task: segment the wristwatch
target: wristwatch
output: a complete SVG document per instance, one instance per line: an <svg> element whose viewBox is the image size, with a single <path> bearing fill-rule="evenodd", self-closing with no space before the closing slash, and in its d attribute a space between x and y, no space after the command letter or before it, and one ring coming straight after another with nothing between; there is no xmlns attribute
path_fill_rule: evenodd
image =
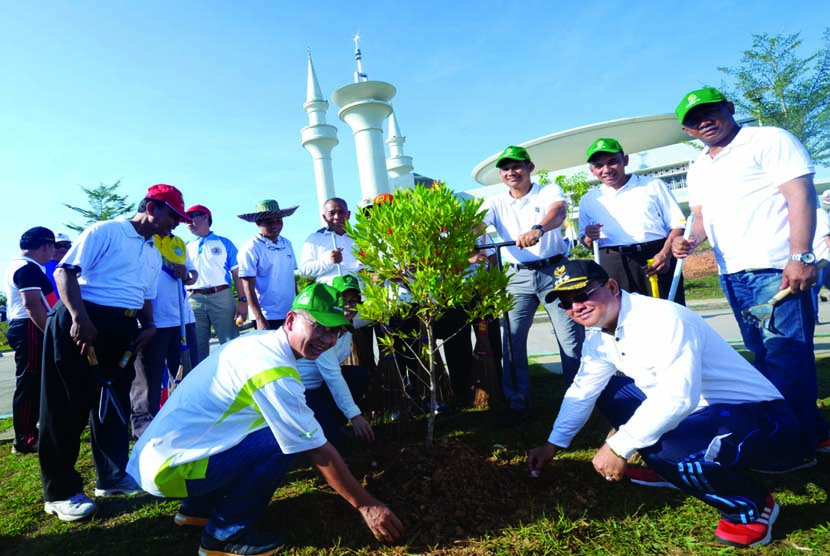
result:
<svg viewBox="0 0 830 556"><path fill-rule="evenodd" d="M241 296L238 298L238 302L246 302L248 301L246 296Z"/></svg>
<svg viewBox="0 0 830 556"><path fill-rule="evenodd" d="M806 252L804 253L791 255L790 260L801 263L805 265L810 265L816 263L816 259L815 255L811 252Z"/></svg>
<svg viewBox="0 0 830 556"><path fill-rule="evenodd" d="M538 224L531 226L531 230L536 230L540 231L544 236L545 231L544 227L542 225Z"/></svg>

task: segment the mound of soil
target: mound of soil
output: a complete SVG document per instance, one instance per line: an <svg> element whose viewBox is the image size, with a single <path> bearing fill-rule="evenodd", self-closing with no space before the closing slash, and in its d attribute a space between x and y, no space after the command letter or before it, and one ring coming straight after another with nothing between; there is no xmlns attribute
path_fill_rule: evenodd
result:
<svg viewBox="0 0 830 556"><path fill-rule="evenodd" d="M714 252L710 249L697 252L687 258L683 268L683 273L686 278L701 278L705 276L718 273L718 269L715 261Z"/></svg>

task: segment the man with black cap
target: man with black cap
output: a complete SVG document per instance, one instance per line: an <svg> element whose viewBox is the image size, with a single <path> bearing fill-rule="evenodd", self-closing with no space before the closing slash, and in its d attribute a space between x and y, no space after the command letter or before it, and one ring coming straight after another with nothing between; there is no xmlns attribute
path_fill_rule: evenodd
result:
<svg viewBox="0 0 830 556"><path fill-rule="evenodd" d="M135 374L132 354L139 352L155 333L151 300L155 295L162 258L151 240L154 235L168 236L181 220L187 220L180 191L167 183L150 186L133 217L95 223L86 229L58 265L54 275L62 297L47 318L41 392L39 457L46 512L68 522L88 517L98 508L83 492L84 479L75 467L80 447L80 437L87 425L91 427L92 454L97 473L95 497L135 494L141 490L126 473L128 453L128 425L131 384Z"/></svg>
<svg viewBox="0 0 830 556"><path fill-rule="evenodd" d="M38 434L37 423L39 415L43 334L48 312L57 300L51 283L45 273L44 264L50 261L55 251L55 236L52 231L44 227L35 227L24 232L19 242L20 256L14 258L7 270L4 285L8 307L9 326L6 333L9 346L15 351L16 380L13 402L13 418L14 438L11 453L19 454L36 453L38 449Z"/></svg>
<svg viewBox="0 0 830 556"><path fill-rule="evenodd" d="M207 206L198 204L190 207L186 213L191 220L188 224L188 230L198 238L187 243L188 256L192 260L198 276L195 283L188 285L188 298L196 321L198 357L193 360L194 366L209 355L210 348L211 327L215 330L220 345L240 335L237 323L247 321L248 311L247 298L243 292L238 276L237 249L231 240L215 233L211 230L213 224L212 213ZM239 299L235 301L231 284L236 284Z"/></svg>
<svg viewBox="0 0 830 556"><path fill-rule="evenodd" d="M234 341L202 362L184 381L136 443L128 465L129 472L147 492L156 496L183 499L174 521L181 526L202 527L200 554L219 555L271 554L285 543L283 534L263 532L254 527L269 504L297 454L304 453L338 494L358 510L376 539L392 543L400 538L403 526L389 508L371 496L351 474L339 454L323 434L322 427L307 404L296 362L302 359L315 360L334 346L339 337L354 329L345 316L338 291L320 282L305 288L292 302L283 326L278 330L248 335ZM284 516L285 527L309 516Z"/></svg>
<svg viewBox="0 0 830 556"><path fill-rule="evenodd" d="M816 256L812 251L816 225L816 194L813 183L814 167L807 151L796 137L781 128L740 126L734 119L735 106L716 88L707 87L687 93L676 108L676 114L685 132L704 144L704 149L690 166L687 176L689 205L696 217L692 240L674 239L673 249L676 256L685 257L707 237L713 248L720 273L721 286L737 319L745 346L754 354L753 365L777 387L793 409L799 424L799 440L792 451L765 471L771 473L783 473L816 465L816 451L830 452L830 428L817 409L817 380L814 349L815 318L809 289L817 282ZM745 321L742 311L767 302L782 289L793 292L774 306L772 317L762 329Z"/></svg>
<svg viewBox="0 0 830 556"><path fill-rule="evenodd" d="M589 249L593 249L593 242L599 242L599 263L627 292L652 295L649 276L657 275L660 297L666 299L670 290L676 261L671 252L672 239L683 234L684 216L677 202L664 182L658 178L640 176L624 172L629 160L621 144L615 138L598 138L587 149L587 162L592 175L602 182L600 186L589 191L582 197L579 207L579 227L583 243ZM685 304L682 282L678 288L674 301Z"/></svg>
<svg viewBox="0 0 830 556"><path fill-rule="evenodd" d="M720 337L697 313L675 303L626 292L594 261L577 260L556 267L554 288L546 297L546 302L558 302L571 318L586 327L581 366L565 397L547 443L528 452L530 472L537 475L560 450L566 448L588 419L595 404L617 430L596 454L592 462L599 475L609 482L622 480L627 473L627 459L637 450L649 467L668 483L719 510L722 517L714 535L720 543L741 547L768 544L779 509L771 494L747 471L773 463L791 448L798 425L791 410L776 388Z"/></svg>
<svg viewBox="0 0 830 556"><path fill-rule="evenodd" d="M254 212L242 214L239 218L257 225L259 233L241 247L238 255L239 261L239 275L242 283L243 293L247 298L251 315L254 319L258 330L277 329L282 325L296 293L294 272L297 268L297 261L290 241L280 235L283 228L283 219L293 214L298 206L281 209L276 200L268 199L258 202Z"/></svg>
<svg viewBox="0 0 830 556"><path fill-rule="evenodd" d="M559 230L565 219L567 211L567 201L561 188L554 184L542 187L530 180L535 167L526 149L516 146L508 146L495 162L502 180L509 190L485 201L484 207L487 211L484 220L485 226L493 226L502 241L516 241L516 246L504 249L503 259L509 263L512 276L507 288L516 300L513 309L508 313L509 329L505 326L504 343L503 388L509 404L509 412L502 421L506 425L518 425L525 419L530 407L530 384L527 354L527 337L537 308L544 295L553 285L553 268L565 259L566 245ZM557 304L545 303L544 305L553 327L565 376L572 379L578 368L584 330L570 319Z"/></svg>

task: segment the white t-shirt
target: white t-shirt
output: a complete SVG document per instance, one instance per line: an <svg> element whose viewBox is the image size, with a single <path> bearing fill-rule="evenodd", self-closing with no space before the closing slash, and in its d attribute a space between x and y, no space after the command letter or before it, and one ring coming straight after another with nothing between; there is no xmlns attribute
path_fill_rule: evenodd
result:
<svg viewBox="0 0 830 556"><path fill-rule="evenodd" d="M185 479L202 477L211 456L224 452L241 442L247 435L266 427L271 429L283 453L292 454L317 448L326 444L322 429L305 403L304 388L296 369L296 361L284 329L253 332L230 342L213 352L184 379L136 443L127 466L127 472L148 492L156 496L187 497Z"/></svg>
<svg viewBox="0 0 830 556"><path fill-rule="evenodd" d="M515 240L518 235L530 231L532 226L540 223L551 205L557 202L567 202L561 187L554 184L543 186L533 183L529 193L520 199L514 199L508 190L494 197L485 200L482 208L487 211L484 220L485 225L494 227L501 241ZM567 248L559 228L545 232L539 242L531 247L520 249L514 246L502 249L502 256L505 261L511 263L528 263L565 253Z"/></svg>
<svg viewBox="0 0 830 556"><path fill-rule="evenodd" d="M666 238L672 229L684 227L684 215L677 202L664 182L658 178L644 177L632 174L627 183L618 190L603 184L589 191L582 197L579 207L579 222L580 234L584 236L586 225L601 224L599 247L623 246L654 241Z"/></svg>
<svg viewBox="0 0 830 556"><path fill-rule="evenodd" d="M124 218L94 223L84 231L57 266L76 271L82 299L99 305L129 309L140 309L146 300L155 298L159 272L161 268L161 256L151 240L139 235L130 221Z"/></svg>
<svg viewBox="0 0 830 556"><path fill-rule="evenodd" d="M297 369L304 385L307 390L319 388L325 382L328 387L337 406L349 420L361 413L352 396L341 369L340 364L350 355L352 340L352 334L348 332L339 338L335 346L324 352L315 360L300 359L297 363Z"/></svg>
<svg viewBox="0 0 830 556"><path fill-rule="evenodd" d="M814 167L805 148L792 134L782 129L771 127L742 127L729 145L714 158L710 157L708 148L691 164L687 177L690 207L701 206L706 234L713 247L720 273L727 274L749 269L768 268L784 269L789 259L790 236L787 203L778 187L792 179L814 174Z"/></svg>
<svg viewBox="0 0 830 556"><path fill-rule="evenodd" d="M696 313L675 303L622 291L618 326L613 335L604 333L598 328L587 328L579 371L565 396L549 439L551 443L565 448L589 418L595 402L612 376L618 371L633 379L646 398L630 419L607 441L612 448L626 458L637 449L653 445L665 433L672 430L689 415L700 408L719 403L738 404L783 399L775 386L741 356Z"/></svg>
<svg viewBox="0 0 830 556"><path fill-rule="evenodd" d="M237 268L237 249L231 241L214 233L210 232L207 236L188 242L187 247L188 256L192 260L198 275L197 282L186 287L189 289L202 289L224 285L230 286L232 282L232 270Z"/></svg>
<svg viewBox="0 0 830 556"><path fill-rule="evenodd" d="M278 237L275 243L260 235L257 235L242 246L238 254L240 278L255 278L255 288L260 307L267 321L285 319L295 296L294 270L298 267L291 242L282 236Z"/></svg>
<svg viewBox="0 0 830 556"><path fill-rule="evenodd" d="M187 301L183 286L179 286L179 282L165 270L160 271L157 289L157 296L152 300L154 321L158 328L176 327L181 325L181 311L184 311L185 323L187 324L195 322L195 317L191 305ZM185 265L188 270L195 270L191 260L187 255ZM182 291L182 296L180 301L179 292L180 287Z"/></svg>
<svg viewBox="0 0 830 556"><path fill-rule="evenodd" d="M310 234L303 245L299 267L301 274L315 277L317 281L331 285L334 277L347 274L356 274L362 264L355 257L353 252L354 242L347 234L339 235L326 229L322 229ZM342 262L338 265L330 262L330 252L336 248L342 248Z"/></svg>

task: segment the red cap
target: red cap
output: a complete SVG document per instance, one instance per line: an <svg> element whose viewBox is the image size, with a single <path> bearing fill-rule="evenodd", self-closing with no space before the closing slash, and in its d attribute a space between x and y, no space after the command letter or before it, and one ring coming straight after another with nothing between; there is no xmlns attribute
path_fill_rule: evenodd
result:
<svg viewBox="0 0 830 556"><path fill-rule="evenodd" d="M175 212L179 215L182 220L189 223L191 220L187 215L184 209L184 204L182 194L176 187L165 184L155 184L149 188L144 198L162 201Z"/></svg>
<svg viewBox="0 0 830 556"><path fill-rule="evenodd" d="M192 213L197 212L203 213L212 218L212 213L208 208L203 205L197 204L189 208L186 212L188 215Z"/></svg>

